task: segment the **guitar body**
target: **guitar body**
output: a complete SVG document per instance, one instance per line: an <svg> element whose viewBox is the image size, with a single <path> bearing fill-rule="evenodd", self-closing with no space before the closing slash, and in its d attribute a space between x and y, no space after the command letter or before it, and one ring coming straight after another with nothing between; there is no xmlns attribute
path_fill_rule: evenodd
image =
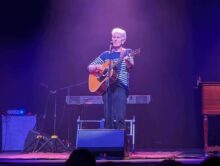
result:
<svg viewBox="0 0 220 166"><path fill-rule="evenodd" d="M106 82L108 78L107 75L108 77L108 68L110 64L110 62L104 62L106 63L102 64L102 69L101 73L93 73L89 74L89 90L90 92L94 92L100 95L104 93L106 91L107 87ZM110 84L111 84L116 81L117 77L117 76L116 72L112 69L111 68L110 75Z"/></svg>

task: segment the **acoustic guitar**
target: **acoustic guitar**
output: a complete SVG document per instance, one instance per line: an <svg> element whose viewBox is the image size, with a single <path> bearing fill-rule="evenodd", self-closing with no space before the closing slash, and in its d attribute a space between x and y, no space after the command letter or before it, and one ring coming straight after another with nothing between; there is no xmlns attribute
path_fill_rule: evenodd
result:
<svg viewBox="0 0 220 166"><path fill-rule="evenodd" d="M108 71L110 71L110 77L109 82L111 84L115 82L117 78L117 74L115 70L114 70L122 61L125 56L121 56L116 63L112 63L112 61L106 61L106 62L102 64L102 67L101 72L97 73L90 73L89 76L89 82L88 80L89 86L89 90L90 92L94 92L101 95L102 94L106 91L107 88L106 81L108 78ZM125 55L133 57L139 55L140 55L140 48L138 48L127 54ZM110 70L109 69L109 64L110 66Z"/></svg>

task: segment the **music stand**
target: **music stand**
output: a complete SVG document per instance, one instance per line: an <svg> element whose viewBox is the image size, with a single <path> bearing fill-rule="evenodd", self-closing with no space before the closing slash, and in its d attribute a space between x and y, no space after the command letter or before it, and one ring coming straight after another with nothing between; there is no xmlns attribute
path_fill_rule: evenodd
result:
<svg viewBox="0 0 220 166"><path fill-rule="evenodd" d="M53 125L53 133L49 139L44 143L40 147L36 152L39 152L45 149L45 148L49 149L47 148L51 149L52 152L62 152L67 151L70 149L64 145L64 144L60 139L56 133L56 122L57 110L57 106L56 95L58 91L66 90L66 89L68 90L73 87L77 87L82 85L88 82L80 82L80 83L63 87L55 90L50 90L49 93L53 95L54 95L54 108Z"/></svg>

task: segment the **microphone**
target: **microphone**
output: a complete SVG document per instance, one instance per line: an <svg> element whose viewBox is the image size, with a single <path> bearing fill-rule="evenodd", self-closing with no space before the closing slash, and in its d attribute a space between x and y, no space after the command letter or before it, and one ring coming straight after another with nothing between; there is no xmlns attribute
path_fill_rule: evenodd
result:
<svg viewBox="0 0 220 166"><path fill-rule="evenodd" d="M111 42L110 40L109 50L110 54L112 52L113 44L112 40Z"/></svg>

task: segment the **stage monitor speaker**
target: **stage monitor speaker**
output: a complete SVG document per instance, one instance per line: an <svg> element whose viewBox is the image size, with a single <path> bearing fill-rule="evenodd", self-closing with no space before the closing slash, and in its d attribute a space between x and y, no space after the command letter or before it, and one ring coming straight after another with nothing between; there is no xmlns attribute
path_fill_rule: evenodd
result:
<svg viewBox="0 0 220 166"><path fill-rule="evenodd" d="M35 127L36 121L36 116L34 115L30 115L26 116L22 115L2 115L2 151L23 151L26 137L27 137L29 131L33 129Z"/></svg>
<svg viewBox="0 0 220 166"><path fill-rule="evenodd" d="M126 139L125 130L121 129L79 129L77 133L76 144L76 148L79 149L87 149L94 153L96 156L99 155L105 155L115 157L125 157L127 156Z"/></svg>

